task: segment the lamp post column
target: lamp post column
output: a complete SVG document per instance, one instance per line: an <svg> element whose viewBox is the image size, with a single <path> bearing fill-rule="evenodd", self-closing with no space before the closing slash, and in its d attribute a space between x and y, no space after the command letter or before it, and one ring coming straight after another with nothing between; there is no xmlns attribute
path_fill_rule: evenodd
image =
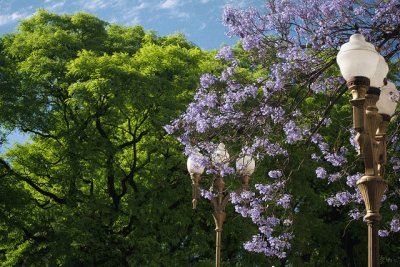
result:
<svg viewBox="0 0 400 267"><path fill-rule="evenodd" d="M212 198L212 202L214 206L213 218L214 218L216 228L215 229L216 233L215 260L215 267L221 267L221 252L220 254L221 248L222 229L226 216L225 208L229 200L229 195L224 193L225 184L222 177L217 177L214 182L217 189L217 195Z"/></svg>
<svg viewBox="0 0 400 267"><path fill-rule="evenodd" d="M350 101L353 106L353 126L357 133L355 139L359 146L359 156L364 159L365 171L364 176L357 181L357 185L363 198L366 209L366 214L364 217L368 226L368 267L379 267L379 242L378 229L381 216L379 212L381 204L382 197L387 188L387 182L383 179L384 171L384 165L386 161L386 130L390 116L393 115L396 108L396 104L390 97L391 92L396 94L396 90L392 87L386 88L387 81L386 76L389 69L384 57L375 48L372 44L366 41L364 37L359 32L351 36L349 42L342 45L337 56L337 62L340 68L341 73L347 82L348 87L352 92L353 99Z"/></svg>

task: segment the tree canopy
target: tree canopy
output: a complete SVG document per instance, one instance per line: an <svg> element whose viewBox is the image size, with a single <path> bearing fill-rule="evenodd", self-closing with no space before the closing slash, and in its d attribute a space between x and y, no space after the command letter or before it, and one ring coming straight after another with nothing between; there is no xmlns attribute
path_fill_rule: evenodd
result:
<svg viewBox="0 0 400 267"><path fill-rule="evenodd" d="M213 248L212 219L206 204L200 205L197 215L190 210L190 183L178 143L161 128L181 112L192 97L201 73L212 69L212 52L206 53L191 43L181 34L162 36L144 30L141 26L127 27L105 22L89 14L58 15L40 9L34 16L21 22L16 32L2 36L0 44L0 120L3 142L7 141L7 134L13 131L29 133L29 141L13 147L0 157L0 231L0 261L3 266L209 266L213 261ZM231 262L257 258L241 249L239 234L232 232L225 251ZM231 226L252 227L237 221Z"/></svg>

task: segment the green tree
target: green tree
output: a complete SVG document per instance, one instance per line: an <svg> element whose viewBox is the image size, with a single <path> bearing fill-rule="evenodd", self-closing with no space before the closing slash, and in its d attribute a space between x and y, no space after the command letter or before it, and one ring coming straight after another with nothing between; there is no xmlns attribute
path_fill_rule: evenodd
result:
<svg viewBox="0 0 400 267"><path fill-rule="evenodd" d="M172 138L166 135L162 127L178 114L192 97L192 92L197 85L199 72L222 70L222 63L210 60L213 53L206 54L188 42L180 35L161 37L146 32L140 27L126 27L111 25L83 13L72 16L60 16L43 11L21 24L19 32L1 38L1 122L4 127L4 135L14 129L29 133L32 141L9 150L2 160L1 199L2 261L5 266L24 265L74 266L78 265L129 266L212 266L214 254L214 225L210 212L212 207L204 200L195 213L190 210L190 182L184 168L185 160L181 155L181 149ZM270 259L243 251L242 243L258 230L229 207L227 220L224 226L222 255L224 264L231 266L246 266L271 265ZM304 182L295 187L296 195L304 195L310 213L303 211L303 218L296 227L304 230L295 249L308 254L310 240L318 228L321 234L315 241L319 255L313 255L316 264L331 252L331 247L324 245L321 236L337 241L340 229L327 231L327 223L313 218L313 212L322 203L311 191L304 192ZM241 48L237 48L243 68L238 73L240 79L263 75L259 73L252 74L246 61L246 54ZM315 227L312 232L308 226L311 222ZM299 159L305 155L300 148ZM314 180L310 172L310 184Z"/></svg>
<svg viewBox="0 0 400 267"><path fill-rule="evenodd" d="M17 32L1 37L0 44L0 119L3 142L10 131L28 132L30 141L10 149L0 158L0 261L4 266L212 266L214 241L213 224L208 203L202 202L195 214L190 208L190 185L181 148L174 139L167 135L162 127L183 110L198 84L199 73L213 69L212 54L204 52L180 35L160 37L138 26L130 27L107 23L89 14L59 15L38 9L37 14L21 23ZM231 258L232 265L245 266L247 262L261 262L260 257L243 251L241 243L248 237L245 230L253 227L238 218L227 225L223 254Z"/></svg>

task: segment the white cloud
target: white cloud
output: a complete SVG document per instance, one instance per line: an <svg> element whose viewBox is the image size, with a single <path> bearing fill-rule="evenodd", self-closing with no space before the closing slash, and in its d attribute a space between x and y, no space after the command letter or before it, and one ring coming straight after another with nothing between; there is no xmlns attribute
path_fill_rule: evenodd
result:
<svg viewBox="0 0 400 267"><path fill-rule="evenodd" d="M166 0L158 6L160 7L158 8L163 9L172 9L174 8L179 4L179 0Z"/></svg>
<svg viewBox="0 0 400 267"><path fill-rule="evenodd" d="M139 5L132 7L132 11L133 10L137 11L142 10L148 7L149 5L148 3L142 2L141 1L140 5Z"/></svg>
<svg viewBox="0 0 400 267"><path fill-rule="evenodd" d="M186 12L176 10L172 10L170 13L170 17L173 18L185 19L189 19L190 17L190 15Z"/></svg>
<svg viewBox="0 0 400 267"><path fill-rule="evenodd" d="M199 28L197 29L200 31L204 30L206 28L207 24L208 23L202 22Z"/></svg>
<svg viewBox="0 0 400 267"><path fill-rule="evenodd" d="M29 16L27 13L14 12L10 14L8 14L0 15L0 26L1 26L5 25L10 24L18 20L24 19L25 18Z"/></svg>
<svg viewBox="0 0 400 267"><path fill-rule="evenodd" d="M81 6L85 9L87 9L92 11L94 10L103 9L109 7L112 3L112 1L102 0L90 0L88 1L82 1L80 2L84 5Z"/></svg>
<svg viewBox="0 0 400 267"><path fill-rule="evenodd" d="M120 10L122 7L123 11L124 12L120 12L119 16L114 18L111 22L118 22L124 25L135 25L140 24L142 20L141 16L146 13L145 9L152 9L152 6L147 2L140 0L139 0L139 4L134 6L129 6L128 4L120 6Z"/></svg>
<svg viewBox="0 0 400 267"><path fill-rule="evenodd" d="M46 5L46 9L51 10L49 11L54 11L58 9L63 7L65 5L65 1L60 1L62 2L56 2L51 4L47 6Z"/></svg>

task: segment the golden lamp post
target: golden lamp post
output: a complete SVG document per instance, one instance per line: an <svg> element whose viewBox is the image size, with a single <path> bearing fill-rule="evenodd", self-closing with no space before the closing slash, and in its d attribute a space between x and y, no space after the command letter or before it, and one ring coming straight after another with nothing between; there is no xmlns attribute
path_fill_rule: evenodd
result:
<svg viewBox="0 0 400 267"><path fill-rule="evenodd" d="M358 33L351 36L349 42L342 45L337 56L337 61L342 75L347 82L347 86L352 93L352 100L350 100L353 107L353 126L356 132L355 139L359 146L358 155L363 159L365 167L365 174L356 182L365 203L366 211L365 219L368 226L368 267L379 267L379 238L378 233L379 223L381 216L379 212L383 195L387 188L387 183L384 179L384 166L386 162L386 130L391 117L395 111L397 103L392 100L394 95L399 95L393 83L387 81L386 76L388 72L388 66L385 60L379 53L372 44L366 41L363 35Z"/></svg>
<svg viewBox="0 0 400 267"><path fill-rule="evenodd" d="M214 209L213 216L215 223L216 238L215 253L215 267L221 267L221 241L222 229L226 216L225 207L229 201L230 195L225 189L225 184L223 176L217 175L214 179L212 187L216 190L211 199ZM201 163L202 157L201 153L195 153L188 157L187 165L188 171L190 174L192 181L192 199L193 209L195 209L200 195L200 185L201 176L204 171L204 168ZM251 156L245 155L245 156L238 158L236 162L236 170L241 175L242 181L240 192L248 189L248 185L250 178L254 171L255 167L255 163ZM221 143L211 157L214 164L222 166L229 163L230 158L224 144Z"/></svg>

